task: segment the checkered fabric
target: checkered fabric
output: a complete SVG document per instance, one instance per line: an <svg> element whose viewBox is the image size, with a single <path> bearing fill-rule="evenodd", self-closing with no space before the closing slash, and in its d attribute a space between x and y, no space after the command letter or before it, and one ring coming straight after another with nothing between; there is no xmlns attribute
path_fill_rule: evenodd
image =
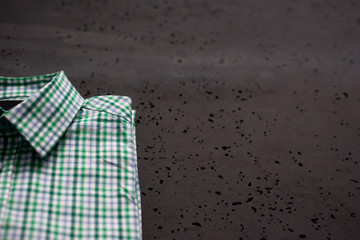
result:
<svg viewBox="0 0 360 240"><path fill-rule="evenodd" d="M96 96L84 99L70 82L63 70L57 72L38 76L14 77L0 76L0 101L11 100L19 100L18 104L8 109L0 108L0 239L13 240L34 239L38 240L75 239L93 240L132 239L142 239L141 203L138 174L135 129L135 111L131 107L131 99L126 96L108 95Z"/></svg>

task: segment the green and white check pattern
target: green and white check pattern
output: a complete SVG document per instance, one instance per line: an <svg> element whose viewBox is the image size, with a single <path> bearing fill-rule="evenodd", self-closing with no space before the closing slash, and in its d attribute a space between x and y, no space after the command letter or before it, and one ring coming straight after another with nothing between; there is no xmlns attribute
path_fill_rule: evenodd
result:
<svg viewBox="0 0 360 240"><path fill-rule="evenodd" d="M141 200L138 173L135 128L135 111L131 107L131 99L125 96L107 95L97 96L84 99L70 82L63 70L45 75L21 77L8 77L0 76L0 100L21 100L22 102L7 111L0 107L0 240L21 240L25 239L48 240L87 239L85 240L142 239Z"/></svg>

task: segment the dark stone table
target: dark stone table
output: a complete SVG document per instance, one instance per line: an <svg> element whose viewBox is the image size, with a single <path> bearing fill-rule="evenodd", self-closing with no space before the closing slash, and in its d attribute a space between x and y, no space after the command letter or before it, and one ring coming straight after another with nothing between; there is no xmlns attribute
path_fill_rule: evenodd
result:
<svg viewBox="0 0 360 240"><path fill-rule="evenodd" d="M225 239L360 239L360 171L359 167L360 145L360 66L360 1L234 1L229 0L217 1L139 1L81 1L7 0L0 3L0 76L38 75L64 70L70 80L85 98L105 94L131 96L136 111L138 158L142 203L143 231L144 239Z"/></svg>

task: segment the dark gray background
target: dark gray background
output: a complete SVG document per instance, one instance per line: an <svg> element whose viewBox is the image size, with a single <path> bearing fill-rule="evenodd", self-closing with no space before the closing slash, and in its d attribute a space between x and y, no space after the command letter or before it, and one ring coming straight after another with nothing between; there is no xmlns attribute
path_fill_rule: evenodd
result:
<svg viewBox="0 0 360 240"><path fill-rule="evenodd" d="M360 239L360 173L359 169L360 141L359 111L360 103L359 54L360 28L360 1L263 1L208 0L160 1L89 1L6 0L0 2L0 76L38 75L64 70L69 79L84 97L107 94L131 96L136 111L138 158L142 202L143 232L144 239L317 239Z"/></svg>

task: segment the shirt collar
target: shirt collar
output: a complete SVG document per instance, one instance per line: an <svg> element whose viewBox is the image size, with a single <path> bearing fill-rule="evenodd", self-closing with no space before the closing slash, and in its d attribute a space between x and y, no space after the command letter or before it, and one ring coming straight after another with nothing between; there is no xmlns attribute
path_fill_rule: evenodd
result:
<svg viewBox="0 0 360 240"><path fill-rule="evenodd" d="M6 77L0 76L0 100L22 100L24 101L2 114L0 118L5 117L21 134L32 146L38 153L41 157L45 157L53 148L68 128L84 102L84 99L71 83L65 74L63 70L44 75L21 77Z"/></svg>

